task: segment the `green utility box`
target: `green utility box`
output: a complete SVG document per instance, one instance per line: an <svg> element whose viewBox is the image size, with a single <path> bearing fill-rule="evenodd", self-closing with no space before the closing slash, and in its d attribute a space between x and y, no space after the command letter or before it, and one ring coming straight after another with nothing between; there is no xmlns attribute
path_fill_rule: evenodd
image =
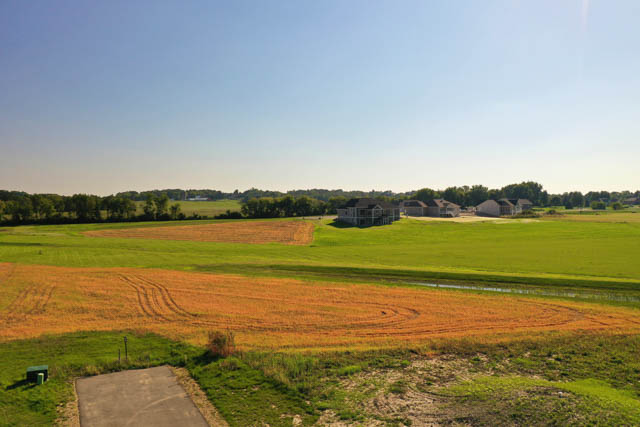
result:
<svg viewBox="0 0 640 427"><path fill-rule="evenodd" d="M37 383L38 379L38 374L42 373L44 376L44 380L45 382L48 378L48 365L43 365L39 366L32 366L27 368L27 372L26 374L28 383L29 382Z"/></svg>

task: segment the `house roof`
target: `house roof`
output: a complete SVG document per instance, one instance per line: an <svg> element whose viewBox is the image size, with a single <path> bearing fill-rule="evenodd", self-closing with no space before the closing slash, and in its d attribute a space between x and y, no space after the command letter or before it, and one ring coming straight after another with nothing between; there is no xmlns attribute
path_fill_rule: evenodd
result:
<svg viewBox="0 0 640 427"><path fill-rule="evenodd" d="M484 204L488 202L495 203L493 204L497 204L499 203L495 200L493 199L488 199L478 205L476 206L480 207L479 206Z"/></svg>
<svg viewBox="0 0 640 427"><path fill-rule="evenodd" d="M426 204L430 207L440 207L438 208L448 207L459 208L460 206L452 202L450 202L444 199L431 199L426 202Z"/></svg>
<svg viewBox="0 0 640 427"><path fill-rule="evenodd" d="M419 200L407 200L403 202L404 207L426 207L427 205L423 202Z"/></svg>
<svg viewBox="0 0 640 427"><path fill-rule="evenodd" d="M533 203L527 199L518 199L518 203L522 204L521 205L525 204L529 204L532 205Z"/></svg>
<svg viewBox="0 0 640 427"><path fill-rule="evenodd" d="M375 199L371 198L353 198L346 203L346 207L353 207L367 209L372 209L377 206L380 206L381 208L388 209L398 207L393 204L388 202Z"/></svg>
<svg viewBox="0 0 640 427"><path fill-rule="evenodd" d="M514 206L517 202L517 200L513 199L509 199L503 198L496 201L502 206Z"/></svg>

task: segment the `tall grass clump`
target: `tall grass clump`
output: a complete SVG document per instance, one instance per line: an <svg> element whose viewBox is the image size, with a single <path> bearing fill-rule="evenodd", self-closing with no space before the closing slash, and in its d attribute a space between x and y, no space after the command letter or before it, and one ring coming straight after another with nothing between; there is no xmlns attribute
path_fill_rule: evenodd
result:
<svg viewBox="0 0 640 427"><path fill-rule="evenodd" d="M236 353L235 335L232 331L228 330L224 332L218 331L211 331L208 333L207 348L211 355L215 357L222 357L224 358L232 355Z"/></svg>

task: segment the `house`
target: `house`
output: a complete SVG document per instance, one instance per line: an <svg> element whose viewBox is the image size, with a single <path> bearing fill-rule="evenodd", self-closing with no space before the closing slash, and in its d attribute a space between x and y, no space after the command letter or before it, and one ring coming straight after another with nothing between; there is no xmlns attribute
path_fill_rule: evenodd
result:
<svg viewBox="0 0 640 427"><path fill-rule="evenodd" d="M418 200L411 200L403 201L401 205L402 211L409 216L421 216L444 217L456 217L460 215L460 206L454 203L441 199L433 199L425 202Z"/></svg>
<svg viewBox="0 0 640 427"><path fill-rule="evenodd" d="M623 200L623 204L628 205L640 205L640 198L636 197L632 197Z"/></svg>
<svg viewBox="0 0 640 427"><path fill-rule="evenodd" d="M400 219L400 207L391 203L370 198L362 198L358 199L352 199L347 202L344 208L337 210L338 218L336 220L358 226L365 226L389 224L396 220Z"/></svg>
<svg viewBox="0 0 640 427"><path fill-rule="evenodd" d="M427 216L438 217L458 217L460 214L460 206L454 203L447 201L443 199L431 199L426 202L427 208Z"/></svg>
<svg viewBox="0 0 640 427"><path fill-rule="evenodd" d="M210 199L206 197L204 197L197 195L197 196L190 198L185 199L188 201L207 201Z"/></svg>
<svg viewBox="0 0 640 427"><path fill-rule="evenodd" d="M530 211L533 209L533 204L530 200L526 199L518 199L517 204L519 204L521 207L521 212Z"/></svg>
<svg viewBox="0 0 640 427"><path fill-rule="evenodd" d="M406 215L411 216L428 216L428 208L427 204L419 200L406 200L401 203L401 211L405 213Z"/></svg>
<svg viewBox="0 0 640 427"><path fill-rule="evenodd" d="M502 216L512 216L532 209L533 205L528 199L511 199L503 198L498 200L487 200L476 207L476 215L483 216L491 216L495 217Z"/></svg>

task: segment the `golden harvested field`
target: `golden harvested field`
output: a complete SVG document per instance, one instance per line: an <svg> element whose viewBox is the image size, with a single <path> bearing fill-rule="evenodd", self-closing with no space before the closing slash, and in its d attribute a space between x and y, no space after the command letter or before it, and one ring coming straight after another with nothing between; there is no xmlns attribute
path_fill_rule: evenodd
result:
<svg viewBox="0 0 640 427"><path fill-rule="evenodd" d="M463 337L484 337L499 334L518 334L542 331L586 331L627 332L640 330L640 313L635 310L591 304L500 296L492 296L450 291L333 283L313 283L290 279L254 278L161 270L112 268L73 268L0 264L0 341L35 336L45 333L59 333L82 330L107 330L130 329L146 330L202 344L207 330L229 328L237 333L238 343L246 349L271 348L310 348L348 346L379 346L415 344L434 338Z"/></svg>
<svg viewBox="0 0 640 427"><path fill-rule="evenodd" d="M196 225L115 229L90 231L84 232L86 236L101 237L134 238L148 239L179 240L214 242L247 243L255 244L270 243L277 243L293 245L306 245L312 243L314 226L311 222L295 220L297 221L243 221Z"/></svg>

